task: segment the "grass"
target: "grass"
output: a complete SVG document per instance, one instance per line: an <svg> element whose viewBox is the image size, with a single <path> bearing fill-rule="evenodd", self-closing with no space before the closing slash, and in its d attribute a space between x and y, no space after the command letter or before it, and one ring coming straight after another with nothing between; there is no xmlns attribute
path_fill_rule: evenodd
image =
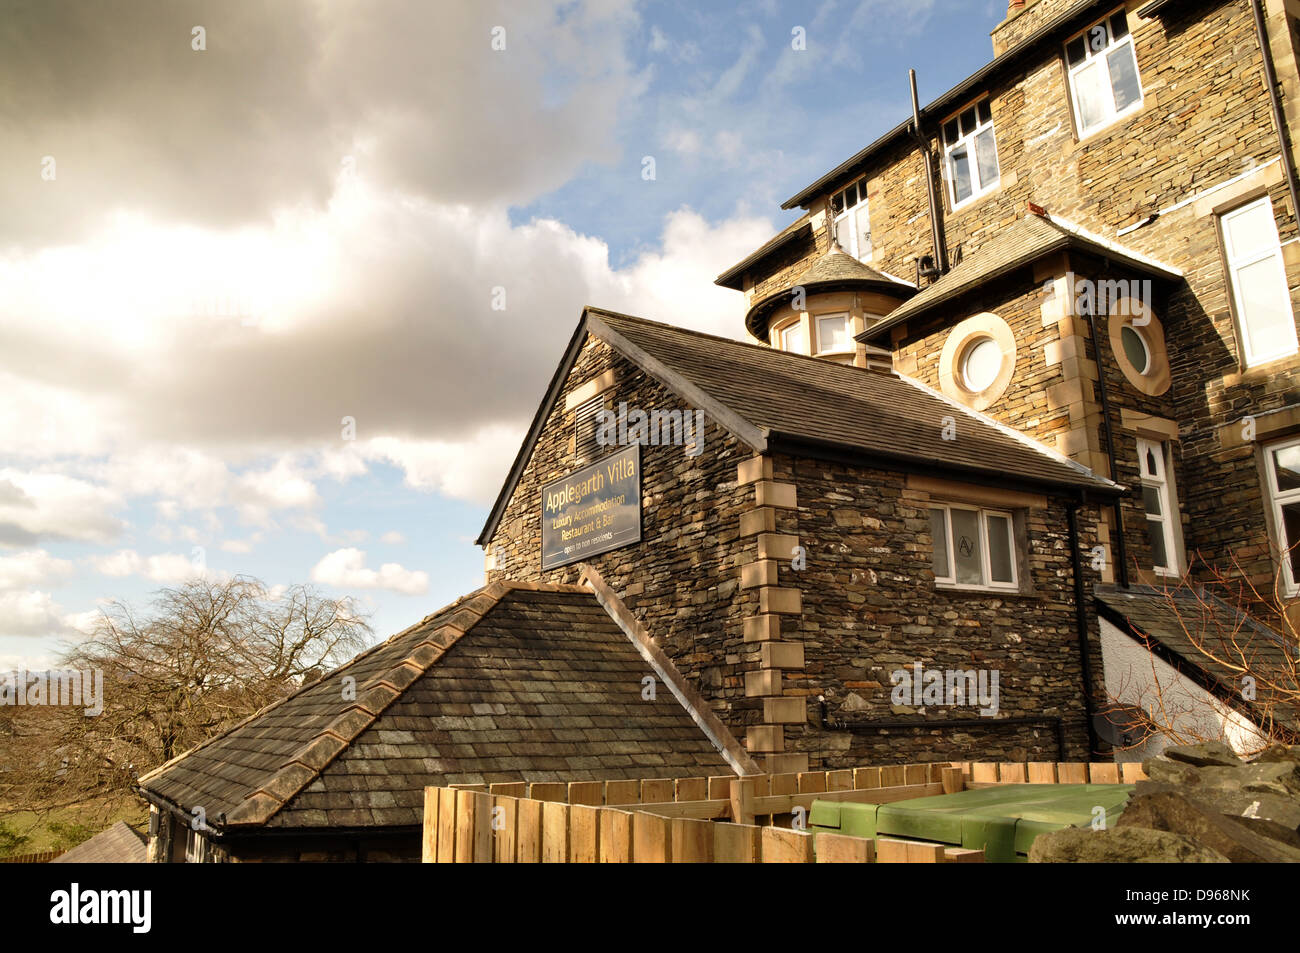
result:
<svg viewBox="0 0 1300 953"><path fill-rule="evenodd" d="M148 808L132 797L106 806L102 801L82 803L40 813L22 810L0 810L0 857L54 850L67 850L87 840L120 820L142 831L147 830Z"/></svg>

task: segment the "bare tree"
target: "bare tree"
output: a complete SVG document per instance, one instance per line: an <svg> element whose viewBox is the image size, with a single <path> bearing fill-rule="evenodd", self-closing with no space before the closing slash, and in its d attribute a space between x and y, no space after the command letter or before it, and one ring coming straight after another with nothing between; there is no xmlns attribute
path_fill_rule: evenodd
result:
<svg viewBox="0 0 1300 953"><path fill-rule="evenodd" d="M198 579L159 591L144 614L120 602L104 608L88 639L68 649L62 663L70 669L103 672L103 712L88 718L80 708L63 707L11 709L0 727L0 798L10 806L45 809L96 800L117 801L128 792L137 776L281 698L349 658L367 645L372 630L351 599L328 599L307 585L272 591L257 579L238 577L226 580Z"/></svg>
<svg viewBox="0 0 1300 953"><path fill-rule="evenodd" d="M1171 744L1191 744L1209 741L1232 742L1247 755L1273 744L1300 744L1300 654L1294 610L1289 604L1280 568L1269 589L1258 587L1233 557L1227 570L1198 557L1199 569L1194 566L1184 578L1156 590L1173 624L1160 640L1152 632L1140 637L1148 652L1141 671L1129 671L1120 685L1109 688L1108 717L1135 740L1127 747L1137 747L1151 734L1163 735ZM1203 695L1170 676L1165 664L1179 670L1186 679L1216 699L1208 704Z"/></svg>

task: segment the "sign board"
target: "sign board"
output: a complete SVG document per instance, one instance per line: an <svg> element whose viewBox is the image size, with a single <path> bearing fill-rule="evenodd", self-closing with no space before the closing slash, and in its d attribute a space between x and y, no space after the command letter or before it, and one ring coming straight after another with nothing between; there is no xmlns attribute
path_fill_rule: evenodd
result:
<svg viewBox="0 0 1300 953"><path fill-rule="evenodd" d="M543 487L541 494L542 538L541 566L544 571L639 542L641 538L641 466L639 445L633 445Z"/></svg>

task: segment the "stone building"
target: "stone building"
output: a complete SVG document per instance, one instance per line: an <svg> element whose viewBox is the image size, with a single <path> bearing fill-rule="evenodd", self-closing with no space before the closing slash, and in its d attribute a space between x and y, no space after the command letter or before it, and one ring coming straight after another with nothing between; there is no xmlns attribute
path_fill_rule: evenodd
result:
<svg viewBox="0 0 1300 953"><path fill-rule="evenodd" d="M993 61L785 202L800 217L716 281L743 293L747 344L592 308L585 310L481 534L489 586L141 780L158 813L153 859L409 858L416 848L417 790L428 784L800 770L919 760L1079 760L1105 755L1112 732L1103 714L1133 656L1121 641L1159 632L1163 663L1178 668L1178 618L1152 594L1172 580L1216 570L1295 596L1300 570L1285 554L1300 538L1300 366L1293 304L1300 268L1292 139L1300 116L1298 0L1043 0L1014 4L993 35ZM1250 723L1225 674L1204 666L1196 685ZM674 690L643 703L644 678ZM553 672L542 689L529 666Z"/></svg>

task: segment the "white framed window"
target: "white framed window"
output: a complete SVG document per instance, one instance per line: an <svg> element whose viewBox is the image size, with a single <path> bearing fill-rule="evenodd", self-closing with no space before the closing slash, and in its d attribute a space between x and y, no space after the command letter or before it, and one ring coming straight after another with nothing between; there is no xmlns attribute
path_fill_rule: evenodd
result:
<svg viewBox="0 0 1300 953"><path fill-rule="evenodd" d="M1168 449L1166 444L1138 438L1137 449L1144 508L1154 571L1163 575L1176 575L1178 571L1177 547L1174 527L1176 508L1168 473Z"/></svg>
<svg viewBox="0 0 1300 953"><path fill-rule="evenodd" d="M981 394L994 384L1002 370L1004 358L1000 345L991 337L979 337L965 348L961 356L959 370L962 386L974 394Z"/></svg>
<svg viewBox="0 0 1300 953"><path fill-rule="evenodd" d="M996 589L1017 589L1016 549L1012 514L1007 512L949 505L937 505L930 508L931 531L934 542L933 567L937 585Z"/></svg>
<svg viewBox="0 0 1300 953"><path fill-rule="evenodd" d="M1288 596L1296 594L1300 577L1300 440L1292 440L1284 443L1271 445L1265 449L1269 495L1272 508L1275 539L1282 558L1285 585Z"/></svg>
<svg viewBox="0 0 1300 953"><path fill-rule="evenodd" d="M841 248L850 255L861 261L869 260L872 255L871 229L866 180L865 177L833 195L831 201L831 210L834 221L835 235Z"/></svg>
<svg viewBox="0 0 1300 953"><path fill-rule="evenodd" d="M951 205L956 209L994 189L1000 181L1000 173L995 132L992 120L990 101L986 99L943 124L946 178L948 182Z"/></svg>
<svg viewBox="0 0 1300 953"><path fill-rule="evenodd" d="M1297 350L1297 336L1294 314L1271 200L1266 196L1220 216L1220 228L1243 351L1244 362L1247 367L1295 354Z"/></svg>
<svg viewBox="0 0 1300 953"><path fill-rule="evenodd" d="M1130 323L1126 323L1120 330L1121 345L1126 358L1139 375L1145 375L1151 370L1153 362L1152 349L1144 331Z"/></svg>
<svg viewBox="0 0 1300 953"><path fill-rule="evenodd" d="M816 320L818 354L839 353L855 350L849 314L838 314L818 316Z"/></svg>
<svg viewBox="0 0 1300 953"><path fill-rule="evenodd" d="M1099 130L1142 106L1143 95L1133 39L1129 31L1125 12L1121 9L1067 42L1066 47L1069 86L1078 133L1081 138Z"/></svg>
<svg viewBox="0 0 1300 953"><path fill-rule="evenodd" d="M786 351L805 355L809 353L807 338L802 321L796 320L777 331L781 348Z"/></svg>
<svg viewBox="0 0 1300 953"><path fill-rule="evenodd" d="M199 831L189 828L186 837L185 863L207 863L210 858L210 845L208 839Z"/></svg>

